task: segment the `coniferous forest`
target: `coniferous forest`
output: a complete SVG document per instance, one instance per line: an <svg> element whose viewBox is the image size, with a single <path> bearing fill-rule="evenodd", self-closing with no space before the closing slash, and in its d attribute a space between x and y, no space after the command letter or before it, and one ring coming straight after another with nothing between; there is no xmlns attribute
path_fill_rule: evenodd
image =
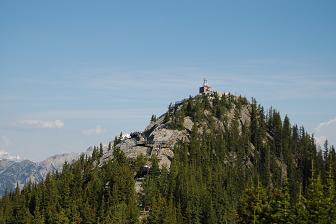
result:
<svg viewBox="0 0 336 224"><path fill-rule="evenodd" d="M22 189L17 188L15 192L9 192L0 199L0 223L137 223L169 224L182 223L194 224L233 223L336 223L336 194L335 190L336 170L336 150L326 142L322 148L317 147L313 136L307 133L304 128L291 124L287 116L281 117L280 113L273 109L266 110L253 99L250 103L247 98L213 93L200 95L170 106L167 113L163 115L172 129L183 129L183 119L188 116L195 123L190 131L188 141L180 141L174 147L174 157L170 167L159 168L158 159L154 157L149 158L142 156L132 159L127 158L120 149L113 147L113 160L103 161L103 147L96 147L91 157L82 155L79 160L71 164L65 163L62 172L50 173L42 183L29 183ZM148 161L151 165L151 170L142 183L143 191L137 195L134 187L136 175ZM242 122L243 111L247 111L249 122Z"/></svg>

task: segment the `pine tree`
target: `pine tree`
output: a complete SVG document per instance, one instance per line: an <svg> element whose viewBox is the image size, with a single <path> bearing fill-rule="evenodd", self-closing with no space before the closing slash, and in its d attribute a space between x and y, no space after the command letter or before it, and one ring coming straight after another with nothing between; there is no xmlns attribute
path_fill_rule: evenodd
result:
<svg viewBox="0 0 336 224"><path fill-rule="evenodd" d="M286 165L287 163L287 166L292 163L291 158L292 158L290 149L291 145L290 146L291 131L290 122L288 116L286 115L284 120L283 125L281 137L282 137L282 146L283 158Z"/></svg>
<svg viewBox="0 0 336 224"><path fill-rule="evenodd" d="M106 217L102 222L104 224L116 223L121 224L129 224L128 219L127 209L127 205L125 203L121 203L116 205L115 205L108 210Z"/></svg>
<svg viewBox="0 0 336 224"><path fill-rule="evenodd" d="M103 155L103 145L104 144L100 143L99 152L99 157L100 159Z"/></svg>
<svg viewBox="0 0 336 224"><path fill-rule="evenodd" d="M151 117L150 121L152 122L156 122L157 118L156 115L153 114Z"/></svg>
<svg viewBox="0 0 336 224"><path fill-rule="evenodd" d="M289 223L289 220L291 220L291 216L290 211L291 211L290 204L290 199L288 185L288 179L285 179L285 183L281 190L274 189L272 192L270 205L271 209L270 213L272 221L272 223Z"/></svg>
<svg viewBox="0 0 336 224"><path fill-rule="evenodd" d="M252 100L251 108L250 119L250 132L251 136L250 139L252 144L258 149L260 145L258 145L258 131L259 125L258 126L257 108L257 104L255 99L253 97Z"/></svg>
<svg viewBox="0 0 336 224"><path fill-rule="evenodd" d="M327 216L327 222L330 223L336 222L336 206L335 208L336 202L336 195L335 184L332 173L331 164L330 164L328 168L328 174L326 188L327 188L326 197Z"/></svg>
<svg viewBox="0 0 336 224"><path fill-rule="evenodd" d="M312 177L310 183L308 187L307 196L307 200L306 204L307 210L309 214L309 220L308 218L309 223L327 223L328 218L328 214L326 202L325 203L324 197L323 188L320 176L318 175L313 161L312 166Z"/></svg>
<svg viewBox="0 0 336 224"><path fill-rule="evenodd" d="M298 198L296 202L295 208L292 214L292 223L299 224L304 224L308 223L309 216L306 207L306 200L302 194L301 186L298 194Z"/></svg>
<svg viewBox="0 0 336 224"><path fill-rule="evenodd" d="M152 166L151 164L150 174L153 176L159 176L160 174L160 170L157 157L156 156L152 156L151 160Z"/></svg>

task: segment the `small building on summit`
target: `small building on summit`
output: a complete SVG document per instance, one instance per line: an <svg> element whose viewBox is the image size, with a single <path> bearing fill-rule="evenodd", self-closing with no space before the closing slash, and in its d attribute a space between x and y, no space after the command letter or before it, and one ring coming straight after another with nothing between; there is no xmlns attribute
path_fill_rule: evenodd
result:
<svg viewBox="0 0 336 224"><path fill-rule="evenodd" d="M205 93L209 93L213 92L211 87L209 85L206 79L204 79L203 85L204 86L200 87L199 92L200 94Z"/></svg>

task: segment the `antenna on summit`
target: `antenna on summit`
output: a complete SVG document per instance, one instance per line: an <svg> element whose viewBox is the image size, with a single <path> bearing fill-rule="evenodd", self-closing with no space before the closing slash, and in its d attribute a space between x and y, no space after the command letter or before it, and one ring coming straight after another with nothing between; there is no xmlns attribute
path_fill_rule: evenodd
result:
<svg viewBox="0 0 336 224"><path fill-rule="evenodd" d="M203 85L204 86L200 87L199 92L200 94L204 93L208 93L212 92L212 89L208 83L207 79L205 77L203 80Z"/></svg>

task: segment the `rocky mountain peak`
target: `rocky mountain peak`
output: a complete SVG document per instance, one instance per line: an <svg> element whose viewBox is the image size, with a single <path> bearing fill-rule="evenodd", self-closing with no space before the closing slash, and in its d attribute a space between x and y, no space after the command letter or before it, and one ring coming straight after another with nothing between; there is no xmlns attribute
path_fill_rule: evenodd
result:
<svg viewBox="0 0 336 224"><path fill-rule="evenodd" d="M167 112L155 119L152 119L142 132L137 132L131 133L129 137L124 137L118 140L115 146L121 149L127 157L132 158L142 155L148 158L155 156L158 158L160 167L166 166L168 169L174 156L173 150L175 144L179 141L189 141L190 133L194 127L200 132L206 131L210 126L214 126L220 131L224 131L232 125L233 120L238 120L238 128L241 132L243 126L248 126L250 121L250 103L243 97L212 91L208 91L199 94L193 97L179 101L174 104L170 104ZM104 150L104 155L102 158L102 162L113 158L113 150Z"/></svg>

